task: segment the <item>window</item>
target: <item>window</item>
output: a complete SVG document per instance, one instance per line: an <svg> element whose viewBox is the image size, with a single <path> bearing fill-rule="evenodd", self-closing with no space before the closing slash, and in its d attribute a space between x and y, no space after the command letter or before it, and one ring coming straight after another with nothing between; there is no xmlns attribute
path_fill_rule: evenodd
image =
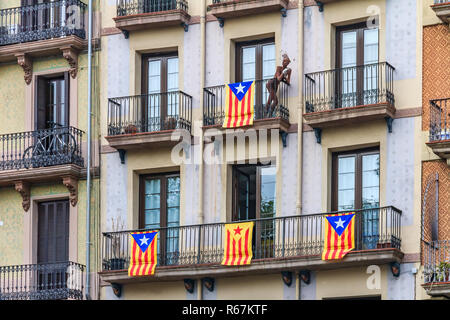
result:
<svg viewBox="0 0 450 320"><path fill-rule="evenodd" d="M141 176L140 181L141 198L140 205L140 229L159 229L160 233L158 237L158 261L166 265L175 264L177 260L179 232L178 228L180 223L180 178L178 173L173 174L151 175Z"/></svg>
<svg viewBox="0 0 450 320"><path fill-rule="evenodd" d="M273 218L276 214L276 167L272 165L265 166L261 165L233 165L233 212L232 221L241 221L265 218ZM275 220L256 221L253 241L254 251L257 256L263 258L273 257L275 224Z"/></svg>
<svg viewBox="0 0 450 320"><path fill-rule="evenodd" d="M274 38L264 40L238 43L236 46L236 82L261 80L255 83L256 96L255 97L255 112L257 116L261 113L261 108L268 98L268 93L265 89L267 80L272 79L276 71L276 55Z"/></svg>
<svg viewBox="0 0 450 320"><path fill-rule="evenodd" d="M143 58L143 68L142 91L147 97L143 103L144 125L143 132L149 132L158 131L166 129L176 129L172 126L179 119L179 93L178 89L179 61L177 53L169 53L164 55L145 55Z"/></svg>
<svg viewBox="0 0 450 320"><path fill-rule="evenodd" d="M340 71L336 73L337 78L338 76L336 89L337 99L337 107L349 107L353 106L373 103L376 101L379 75L380 71L377 64L379 57L378 53L379 49L379 41L378 28L367 28L366 23L361 23L337 28L336 41L337 45L336 47L337 67Z"/></svg>
<svg viewBox="0 0 450 320"><path fill-rule="evenodd" d="M64 75L56 77L46 77L42 76L37 78L36 97L36 107L35 126L36 130L57 127L64 127L69 126L69 76L67 72Z"/></svg>
<svg viewBox="0 0 450 320"><path fill-rule="evenodd" d="M37 263L47 265L38 269L38 290L46 290L62 288L66 287L68 274L66 271L67 267L69 247L69 200L62 201L43 202L38 204L38 240ZM54 264L57 262L64 262L61 264Z"/></svg>
<svg viewBox="0 0 450 320"><path fill-rule="evenodd" d="M378 231L379 211L380 201L379 197L380 175L380 158L378 149L367 149L363 150L333 154L333 190L332 195L333 211L346 211L364 209L359 216L362 221L357 221L357 225L362 228L362 240L364 248L375 248L378 238Z"/></svg>
<svg viewBox="0 0 450 320"><path fill-rule="evenodd" d="M40 30L51 29L65 26L66 11L68 4L55 0L21 0L21 6L34 6L43 3L50 3L54 2L56 3L46 7L41 6L38 10L24 10L21 12L22 20L21 27L23 32L27 32Z"/></svg>

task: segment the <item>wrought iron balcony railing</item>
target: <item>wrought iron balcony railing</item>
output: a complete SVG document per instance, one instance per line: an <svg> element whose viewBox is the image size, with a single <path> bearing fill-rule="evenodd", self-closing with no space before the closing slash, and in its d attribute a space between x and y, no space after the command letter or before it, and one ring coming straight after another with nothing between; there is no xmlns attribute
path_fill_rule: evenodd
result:
<svg viewBox="0 0 450 320"><path fill-rule="evenodd" d="M326 111L343 108L386 103L394 106L395 102L393 87L393 77L395 68L386 62L336 69L331 70L311 73L305 75L305 113L309 113Z"/></svg>
<svg viewBox="0 0 450 320"><path fill-rule="evenodd" d="M160 12L174 10L179 10L188 11L188 5L187 0L117 0L117 16L126 16L130 15L147 13Z"/></svg>
<svg viewBox="0 0 450 320"><path fill-rule="evenodd" d="M450 0L434 0L434 4L450 4Z"/></svg>
<svg viewBox="0 0 450 320"><path fill-rule="evenodd" d="M254 120L277 118L281 118L289 122L289 110L288 106L289 86L286 82L280 82L276 94L278 101L275 107L273 101L271 108L268 108L267 103L269 97L268 82L273 79L268 79L264 80L255 80L255 113ZM204 102L203 115L203 122L205 126L210 125L222 125L225 117L225 102L227 85L221 85L204 88L203 95Z"/></svg>
<svg viewBox="0 0 450 320"><path fill-rule="evenodd" d="M450 97L445 99L430 100L430 133L429 131L430 142L446 140L450 140Z"/></svg>
<svg viewBox="0 0 450 320"><path fill-rule="evenodd" d="M0 45L6 45L68 36L75 35L85 40L85 23L84 18L87 5L79 0L60 0L55 1L20 7L4 9L0 10Z"/></svg>
<svg viewBox="0 0 450 320"><path fill-rule="evenodd" d="M82 155L81 144L83 131L73 127L58 127L54 126L53 128L26 132L6 134L0 135L0 170L25 169L52 166L66 164L76 164L82 167L84 166L84 161Z"/></svg>
<svg viewBox="0 0 450 320"><path fill-rule="evenodd" d="M83 275L85 266L72 262L22 265L6 266L0 266L0 300L51 300L70 299L83 300Z"/></svg>
<svg viewBox="0 0 450 320"><path fill-rule="evenodd" d="M185 129L191 132L192 110L192 97L181 91L174 91L165 93L149 94L114 98L110 98L108 102L108 135L112 136L135 133L145 133L156 132L166 130Z"/></svg>
<svg viewBox="0 0 450 320"><path fill-rule="evenodd" d="M436 240L438 241L424 242L423 259L425 283L450 282L450 240Z"/></svg>
<svg viewBox="0 0 450 320"><path fill-rule="evenodd" d="M254 259L284 258L303 256L320 256L323 250L324 238L324 214L307 215L273 218L267 218L254 220L253 241L252 247ZM160 228L158 248L158 266L164 266L173 265L220 264L223 258L224 250L224 239L225 223L208 224ZM383 207L356 211L356 222L355 226L356 242L355 240L356 250L368 250L380 248L393 248L400 249L401 241L401 211L393 207ZM130 258L130 233L143 230L111 232L103 233L102 245L103 263L103 271L128 269Z"/></svg>

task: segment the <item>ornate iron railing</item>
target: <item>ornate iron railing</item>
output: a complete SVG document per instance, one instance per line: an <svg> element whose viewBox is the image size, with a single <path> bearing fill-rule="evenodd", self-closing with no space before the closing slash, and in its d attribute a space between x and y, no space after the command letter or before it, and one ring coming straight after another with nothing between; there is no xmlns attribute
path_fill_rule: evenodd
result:
<svg viewBox="0 0 450 320"><path fill-rule="evenodd" d="M179 10L188 11L188 5L187 0L117 0L117 16L125 16L137 14L147 13L168 11L173 10Z"/></svg>
<svg viewBox="0 0 450 320"><path fill-rule="evenodd" d="M311 73L305 75L305 113L319 112L342 108L346 108L367 105L386 103L395 106L393 83L394 72L395 68L386 62L381 62L362 66L358 66Z"/></svg>
<svg viewBox="0 0 450 320"><path fill-rule="evenodd" d="M192 110L192 97L181 91L170 92L113 98L108 99L108 135L112 136L116 135L136 133L154 132L166 130L185 129L191 132Z"/></svg>
<svg viewBox="0 0 450 320"><path fill-rule="evenodd" d="M254 120L277 118L282 118L288 121L289 119L289 109L288 105L289 93L289 85L284 82L280 82L276 93L278 103L271 101L271 105L269 109L267 104L269 96L269 91L267 87L273 79L268 79L264 80L255 80L255 96L254 103L255 113ZM204 88L203 95L204 102L203 113L203 121L204 125L222 125L225 117L225 104L227 85L220 85L211 87Z"/></svg>
<svg viewBox="0 0 450 320"><path fill-rule="evenodd" d="M6 134L0 135L0 170L24 169L52 166L66 164L76 164L82 167L84 166L84 160L82 156L81 144L83 131L73 127L54 127L54 128L25 132Z"/></svg>
<svg viewBox="0 0 450 320"><path fill-rule="evenodd" d="M324 243L324 214L313 214L297 216L257 219L254 223L252 250L254 259L285 258L303 256L314 256L321 255ZM220 264L224 254L224 239L225 223L208 224L159 228L158 256L158 265L162 266L173 265L191 265L208 263ZM356 250L368 250L380 248L393 248L400 249L401 241L401 211L393 207L383 207L356 211L355 231L356 237ZM120 270L127 269L130 261L130 233L144 230L133 230L135 231L105 232L102 239L103 270Z"/></svg>
<svg viewBox="0 0 450 320"><path fill-rule="evenodd" d="M70 299L83 300L83 275L85 266L74 262L61 262L59 263L36 264L24 265L0 266L0 300L47 300Z"/></svg>
<svg viewBox="0 0 450 320"><path fill-rule="evenodd" d="M434 4L450 4L450 0L434 0Z"/></svg>
<svg viewBox="0 0 450 320"><path fill-rule="evenodd" d="M60 1L49 2L20 7L4 9L0 10L0 45L4 45L56 38L65 36L74 35L84 39L86 34L85 29L85 13L87 5L79 0L58 0Z"/></svg>
<svg viewBox="0 0 450 320"><path fill-rule="evenodd" d="M446 98L444 99L430 100L430 123L429 136L430 142L437 141L446 140L450 140L450 98Z"/></svg>
<svg viewBox="0 0 450 320"><path fill-rule="evenodd" d="M438 241L424 242L423 262L424 268L425 283L450 282L450 240L436 240Z"/></svg>

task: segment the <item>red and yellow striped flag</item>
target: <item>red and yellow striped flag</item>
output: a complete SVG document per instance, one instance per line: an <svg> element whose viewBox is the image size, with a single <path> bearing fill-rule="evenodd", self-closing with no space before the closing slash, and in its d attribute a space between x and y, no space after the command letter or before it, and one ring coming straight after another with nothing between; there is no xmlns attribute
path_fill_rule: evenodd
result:
<svg viewBox="0 0 450 320"><path fill-rule="evenodd" d="M223 128L232 128L253 125L254 110L255 85L254 81L248 81L230 84L226 87L225 116Z"/></svg>
<svg viewBox="0 0 450 320"><path fill-rule="evenodd" d="M131 255L128 273L129 276L139 276L152 275L155 273L155 269L157 262L157 245L158 231L147 231L143 232L135 232L130 234L131 248Z"/></svg>
<svg viewBox="0 0 450 320"><path fill-rule="evenodd" d="M324 249L322 255L322 260L342 259L346 254L355 248L355 212L348 213L328 215L326 214L324 222L325 226Z"/></svg>
<svg viewBox="0 0 450 320"><path fill-rule="evenodd" d="M221 265L231 266L244 265L250 264L252 257L252 242L253 222L247 222L243 223L225 224L225 231L224 242L225 246L224 257Z"/></svg>

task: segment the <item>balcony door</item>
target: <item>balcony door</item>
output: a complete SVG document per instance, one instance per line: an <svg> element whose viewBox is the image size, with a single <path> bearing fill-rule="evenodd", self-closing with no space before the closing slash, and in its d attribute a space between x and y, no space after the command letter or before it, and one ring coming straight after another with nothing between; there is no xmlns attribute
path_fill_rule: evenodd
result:
<svg viewBox="0 0 450 320"><path fill-rule="evenodd" d="M65 288L67 283L67 263L69 259L69 200L57 201L43 202L38 204L38 233L37 256L37 263L44 266L39 268L37 276L38 283L37 288L41 291L49 291L57 289Z"/></svg>
<svg viewBox="0 0 450 320"><path fill-rule="evenodd" d="M335 105L337 108L371 104L377 102L378 92L378 82L380 70L377 64L379 61L379 35L378 28L367 28L366 22L337 28L336 46L337 50L337 66L338 70L336 74L336 100Z"/></svg>
<svg viewBox="0 0 450 320"><path fill-rule="evenodd" d="M236 44L236 82L252 81L259 80L255 85L256 96L255 97L255 114L257 119L262 117L263 104L268 100L268 93L266 89L266 81L274 77L276 70L276 58L275 43L273 38L270 39L247 42L241 42Z"/></svg>
<svg viewBox="0 0 450 320"><path fill-rule="evenodd" d="M67 4L58 0L21 0L21 6L36 6L31 10L24 10L21 14L21 32L27 32L43 30L54 29L65 26L66 20L66 16ZM29 33L30 40L37 40ZM35 35L41 39L43 35ZM39 4L49 4L47 5L42 5L38 7Z"/></svg>
<svg viewBox="0 0 450 320"><path fill-rule="evenodd" d="M142 89L143 95L143 125L142 132L151 132L165 130L176 129L176 125L179 118L179 93L178 88L179 78L179 61L177 53L172 53L163 55L147 55L143 57L143 74Z"/></svg>
<svg viewBox="0 0 450 320"><path fill-rule="evenodd" d="M164 265L172 265L178 263L179 241L180 209L180 177L178 173L172 174L150 175L140 176L140 229L156 229L160 230L157 247L158 255L158 263Z"/></svg>
<svg viewBox="0 0 450 320"><path fill-rule="evenodd" d="M380 158L378 149L368 149L362 150L333 154L333 211L347 211L364 209L357 217L358 234L357 236L365 249L371 249L375 248L379 238L379 216L380 196Z"/></svg>
<svg viewBox="0 0 450 320"><path fill-rule="evenodd" d="M233 210L232 221L242 221L269 218L275 217L276 211L276 167L273 165L266 166L258 165L233 165L233 189L232 194L233 200ZM274 253L275 227L273 219L256 221L253 242L255 255L261 258L273 257Z"/></svg>

